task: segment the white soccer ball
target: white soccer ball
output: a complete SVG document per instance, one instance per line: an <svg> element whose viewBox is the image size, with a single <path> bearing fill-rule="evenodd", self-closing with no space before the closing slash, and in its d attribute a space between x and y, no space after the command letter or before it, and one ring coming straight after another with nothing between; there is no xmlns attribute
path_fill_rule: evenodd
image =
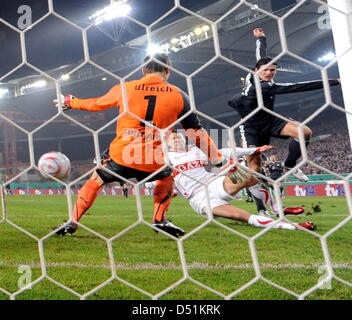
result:
<svg viewBox="0 0 352 320"><path fill-rule="evenodd" d="M70 176L71 170L71 164L69 159L63 154L59 152L53 152L44 153L40 158L38 162L38 167L43 176L48 177L48 175L54 176L56 178L60 180L64 180Z"/></svg>

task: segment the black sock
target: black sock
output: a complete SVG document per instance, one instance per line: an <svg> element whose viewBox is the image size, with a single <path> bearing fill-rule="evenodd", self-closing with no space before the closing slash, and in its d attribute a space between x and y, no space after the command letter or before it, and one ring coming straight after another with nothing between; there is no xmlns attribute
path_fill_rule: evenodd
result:
<svg viewBox="0 0 352 320"><path fill-rule="evenodd" d="M252 197L256 203L258 213L261 210L266 210L266 208L263 201L257 198L253 195L252 196Z"/></svg>
<svg viewBox="0 0 352 320"><path fill-rule="evenodd" d="M246 192L248 197L252 197L252 194L250 190L248 189L250 188L246 188Z"/></svg>
<svg viewBox="0 0 352 320"><path fill-rule="evenodd" d="M301 150L299 141L295 139L294 139L290 142L289 147L289 153L286 160L285 159L284 165L285 167L292 168L296 165L297 161L301 156ZM305 142L305 145L308 146L309 142L309 140Z"/></svg>

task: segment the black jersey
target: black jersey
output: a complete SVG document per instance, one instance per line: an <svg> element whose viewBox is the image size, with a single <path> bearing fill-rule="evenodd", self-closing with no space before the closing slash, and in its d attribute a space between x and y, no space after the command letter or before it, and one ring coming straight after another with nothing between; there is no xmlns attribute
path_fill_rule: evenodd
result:
<svg viewBox="0 0 352 320"><path fill-rule="evenodd" d="M278 83L260 80L260 84L262 92L264 107L270 110L274 110L275 96L277 94L282 94L309 91L323 88L323 81L320 80L316 81L310 81L294 83ZM242 90L241 94L236 95L227 103L238 112L241 118L243 118L256 109L258 105L256 87L253 78L253 74L248 74L246 80L246 85ZM244 123L254 125L261 124L273 119L275 117L263 110L256 113ZM262 37L257 40L257 59L259 59L266 55L266 41L264 37ZM329 85L332 86L339 85L339 81L335 80L329 80Z"/></svg>
<svg viewBox="0 0 352 320"><path fill-rule="evenodd" d="M275 96L277 94L282 94L300 92L309 91L323 88L323 81L319 80L317 81L311 81L296 83L279 83L264 81L260 81L262 92L264 107L270 110L274 110ZM242 90L241 94L235 96L229 101L229 105L235 109L239 114L242 119L258 107L257 95L255 85L249 84ZM256 113L244 123L253 124L259 124L271 120L274 116L263 110ZM329 80L329 85L332 86L339 85L338 80Z"/></svg>

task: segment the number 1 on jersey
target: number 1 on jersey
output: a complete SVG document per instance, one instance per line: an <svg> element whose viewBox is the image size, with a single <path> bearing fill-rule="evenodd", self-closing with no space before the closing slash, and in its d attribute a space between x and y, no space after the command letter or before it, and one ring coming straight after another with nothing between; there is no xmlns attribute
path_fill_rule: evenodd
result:
<svg viewBox="0 0 352 320"><path fill-rule="evenodd" d="M147 112L146 113L145 120L153 124L153 118L155 109L156 101L157 96L153 95L149 95L151 96L145 96L144 99L147 100L148 100ZM144 122L140 122L140 125L144 127L145 127L145 123Z"/></svg>

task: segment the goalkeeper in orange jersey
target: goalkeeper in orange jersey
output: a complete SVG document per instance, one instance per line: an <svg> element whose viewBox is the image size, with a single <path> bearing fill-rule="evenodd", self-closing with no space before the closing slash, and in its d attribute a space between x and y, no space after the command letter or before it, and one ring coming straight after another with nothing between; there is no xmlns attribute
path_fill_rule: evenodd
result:
<svg viewBox="0 0 352 320"><path fill-rule="evenodd" d="M108 93L101 97L89 99L79 99L71 95L62 96L63 105L57 100L53 100L57 107L62 106L63 110L74 109L95 112L114 107L119 107L119 116L116 127L116 138L110 143L109 152L104 157L102 167L97 169L79 191L77 200L73 210L73 221L64 225L56 233L60 235L71 234L75 232L77 228L76 222L80 220L83 214L92 206L101 187L108 183L115 182L126 182L115 175L120 176L127 180L134 178L140 181L146 179L153 173L158 172L147 181L157 181L154 191L154 214L152 224L156 227L176 237L183 235L184 231L166 219L166 214L173 194L174 182L171 169L165 167L159 131L155 128L166 129L173 125L178 119L182 117L181 123L190 141L199 146L208 157L211 163L215 165L222 163L222 157L213 141L202 127L196 113L190 113L190 105L188 96L177 87L167 82L170 72L171 62L166 54L156 54L153 61L147 62L151 58L145 57L145 65L142 70L145 76L138 80L126 82L124 86L126 94L127 106L123 101L123 87L119 84L113 87ZM108 169L116 175L110 173L102 168ZM147 125L146 122L154 126Z"/></svg>

